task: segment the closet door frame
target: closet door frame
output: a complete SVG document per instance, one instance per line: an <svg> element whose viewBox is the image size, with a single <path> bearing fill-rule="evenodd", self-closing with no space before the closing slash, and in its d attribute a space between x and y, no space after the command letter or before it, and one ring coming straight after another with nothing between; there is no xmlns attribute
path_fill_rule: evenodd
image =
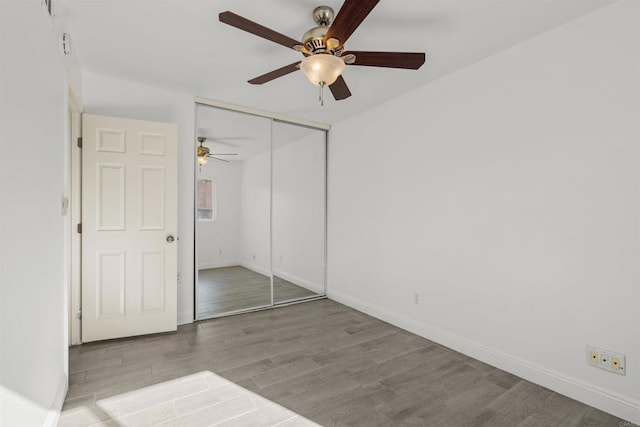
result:
<svg viewBox="0 0 640 427"><path fill-rule="evenodd" d="M327 288L328 206L328 149L330 125L318 122L293 117L252 108L200 97L195 97L195 111L194 136L197 132L198 126L198 108L203 107L215 108L270 119L270 201L270 243L271 304L206 316L198 316L198 269L197 262L198 258L197 231L197 193L198 168L194 142L194 168L193 183L194 199L193 208L194 230L194 260L193 269L194 273L193 294L194 317L195 321L263 310L327 298ZM324 132L324 249L324 263L323 267L324 277L323 283L324 291L323 295L318 295L276 303L274 299L273 272L273 187L273 126L275 122L304 127Z"/></svg>

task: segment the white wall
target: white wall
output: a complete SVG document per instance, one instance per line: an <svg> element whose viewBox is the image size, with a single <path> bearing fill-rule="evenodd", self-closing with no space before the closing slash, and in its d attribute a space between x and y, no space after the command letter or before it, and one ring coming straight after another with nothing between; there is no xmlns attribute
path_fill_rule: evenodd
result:
<svg viewBox="0 0 640 427"><path fill-rule="evenodd" d="M182 279L178 287L178 324L189 323L193 321L194 252L193 248L194 234L194 174L195 170L194 101L193 96L90 73L83 73L83 103L86 113L174 123L178 125L178 271Z"/></svg>
<svg viewBox="0 0 640 427"><path fill-rule="evenodd" d="M359 115L333 125L329 165L329 296L478 358L634 422L640 422L639 150L640 46L638 2L626 1L604 8ZM584 345L590 344L626 354L628 376L620 376L587 366ZM414 294L419 294L419 304L414 304Z"/></svg>
<svg viewBox="0 0 640 427"><path fill-rule="evenodd" d="M234 161L229 163L212 160L202 167L198 179L209 179L213 181L215 198L215 220L197 220L197 237L198 269L203 269L239 265L242 259L241 248L240 220L241 216L241 178L242 162Z"/></svg>
<svg viewBox="0 0 640 427"><path fill-rule="evenodd" d="M81 90L80 83L73 78L79 74L76 57L62 57L59 45L64 16L59 16L54 25L37 1L2 1L0 5L1 98L0 208L0 425L15 426L55 425L67 390L68 363L67 292L65 277L64 243L67 230L65 217L61 215L61 197L66 194L68 182L67 155L67 79L73 82L77 91Z"/></svg>

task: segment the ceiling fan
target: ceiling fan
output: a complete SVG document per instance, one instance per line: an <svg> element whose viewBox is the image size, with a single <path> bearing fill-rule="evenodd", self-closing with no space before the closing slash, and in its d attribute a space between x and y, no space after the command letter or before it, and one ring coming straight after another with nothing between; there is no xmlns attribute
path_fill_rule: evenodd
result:
<svg viewBox="0 0 640 427"><path fill-rule="evenodd" d="M197 139L200 144L197 148L197 155L199 166L205 165L209 159L213 159L224 162L229 162L229 161L216 156L235 156L239 154L235 153L210 153L210 149L202 144L208 139L205 137L198 137Z"/></svg>
<svg viewBox="0 0 640 427"><path fill-rule="evenodd" d="M297 51L305 55L303 59L247 81L252 84L262 84L300 69L311 83L320 87L320 101L323 106L323 87L328 86L336 100L347 99L351 93L344 79L341 75L346 65L353 65L411 69L419 69L425 61L425 53L405 52L347 51L345 47L346 41L377 4L380 0L345 0L336 16L330 6L317 6L313 12L313 17L318 26L307 31L300 42L229 11L221 12L218 19L222 22Z"/></svg>

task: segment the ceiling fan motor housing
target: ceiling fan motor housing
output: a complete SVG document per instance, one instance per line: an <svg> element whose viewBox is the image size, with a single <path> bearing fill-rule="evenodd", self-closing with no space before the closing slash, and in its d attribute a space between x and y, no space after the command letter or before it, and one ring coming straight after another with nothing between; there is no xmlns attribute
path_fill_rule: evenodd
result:
<svg viewBox="0 0 640 427"><path fill-rule="evenodd" d="M211 150L207 147L202 146L203 142L207 139L200 137L199 136L198 140L200 143L200 144L197 148L197 156L200 157L204 157L208 155L210 151Z"/></svg>
<svg viewBox="0 0 640 427"><path fill-rule="evenodd" d="M307 52L312 54L325 53L331 54L336 56L340 56L344 49L342 46L337 46L333 49L328 49L327 44L324 38L329 27L323 26L318 26L309 30L303 35L302 42Z"/></svg>
<svg viewBox="0 0 640 427"><path fill-rule="evenodd" d="M344 48L337 46L333 49L327 49L327 45L324 38L329 27L334 17L334 12L332 8L328 6L319 6L314 9L313 14L313 19L319 26L312 28L305 33L302 38L302 42L307 52L312 54L323 53L328 53L339 57Z"/></svg>

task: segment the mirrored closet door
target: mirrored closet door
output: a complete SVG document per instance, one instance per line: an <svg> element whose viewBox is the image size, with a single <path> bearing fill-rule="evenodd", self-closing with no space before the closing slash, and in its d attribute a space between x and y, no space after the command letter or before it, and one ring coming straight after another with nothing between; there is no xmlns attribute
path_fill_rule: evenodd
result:
<svg viewBox="0 0 640 427"><path fill-rule="evenodd" d="M196 179L196 319L205 319L325 296L326 201L326 131L275 120L271 118L197 103L196 112L196 148L198 152Z"/></svg>
<svg viewBox="0 0 640 427"><path fill-rule="evenodd" d="M199 106L197 110L197 146L201 146L196 183L196 189L197 316L201 318L272 305L270 243L271 144L270 137L271 120L216 108Z"/></svg>
<svg viewBox="0 0 640 427"><path fill-rule="evenodd" d="M274 301L278 303L318 295L324 295L325 271L325 206L326 136L324 131L277 121L273 121L272 132L272 270L274 285Z"/></svg>

